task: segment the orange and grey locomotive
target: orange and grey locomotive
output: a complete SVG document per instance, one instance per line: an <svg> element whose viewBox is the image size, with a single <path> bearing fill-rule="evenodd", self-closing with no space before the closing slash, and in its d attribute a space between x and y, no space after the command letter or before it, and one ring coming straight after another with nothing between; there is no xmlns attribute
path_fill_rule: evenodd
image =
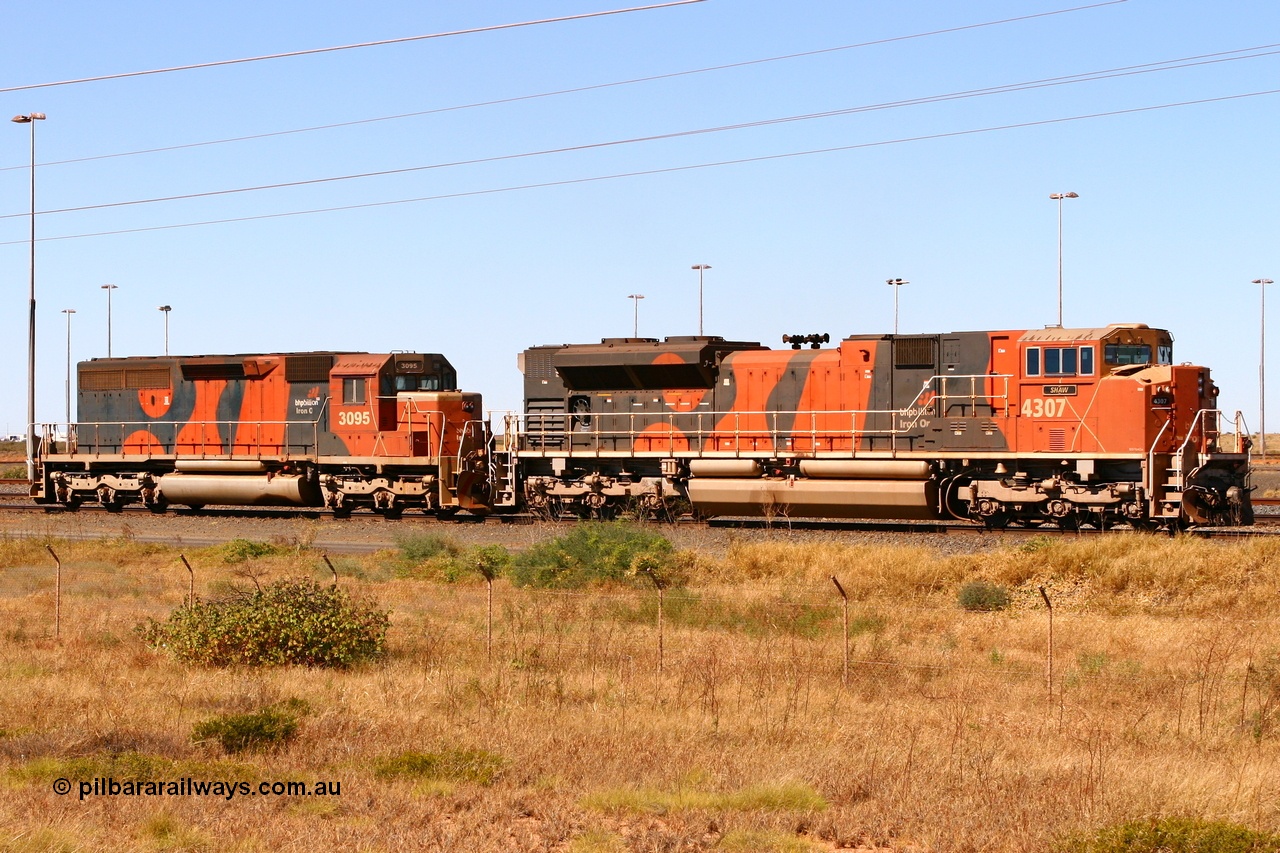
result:
<svg viewBox="0 0 1280 853"><path fill-rule="evenodd" d="M447 515L460 509L484 512L490 507L487 435L480 394L458 390L453 366L440 354L317 352L249 355L97 359L79 364L78 422L61 434L45 428L31 492L36 501L73 508L92 500L112 509L139 502L159 512L172 503L198 508L208 504L330 507L339 516L363 506L393 516L410 507Z"/></svg>
<svg viewBox="0 0 1280 853"><path fill-rule="evenodd" d="M607 514L626 506L656 511L685 505L702 515L975 520L991 526L1052 523L1064 528L1127 522L1136 527L1177 527L1192 523L1251 523L1248 447L1237 415L1233 441L1223 438L1216 388L1206 367L1174 363L1171 334L1136 323L1097 328L967 332L933 335L854 335L824 349L827 335L786 336L787 350L711 337L606 339L599 344L534 347L522 353L526 411L507 425L506 456L519 476L504 500L551 512Z"/></svg>

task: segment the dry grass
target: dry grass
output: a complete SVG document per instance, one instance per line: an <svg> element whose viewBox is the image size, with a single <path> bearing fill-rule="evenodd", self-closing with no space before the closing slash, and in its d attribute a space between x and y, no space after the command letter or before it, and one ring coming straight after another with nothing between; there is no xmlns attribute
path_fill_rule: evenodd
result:
<svg viewBox="0 0 1280 853"><path fill-rule="evenodd" d="M497 585L493 660L485 652L486 589L481 579L445 585L395 575L385 554L339 562L343 584L392 608L391 656L383 663L350 671L188 669L140 645L131 628L146 616L162 617L187 594L187 576L172 551L131 542L53 543L63 562L62 637L52 638L53 578L44 542L0 541L0 850L365 850L572 851L882 849L956 851L1045 851L1070 834L1135 819L1172 815L1234 821L1259 830L1280 830L1280 626L1276 545L1125 536L1046 540L992 553L945 556L925 547L737 545L721 557L683 555L692 583L665 595L665 670L657 672L656 594L634 587L552 594ZM113 779L341 782L341 795L321 797L105 796L78 799L76 782ZM296 738L277 750L228 756L191 738L194 725L215 715L253 712L293 699L308 707ZM197 594L303 571L330 576L316 556L299 545L236 564L220 549L186 553L198 571ZM1015 605L999 613L968 613L955 605L958 587L974 578L1007 585ZM851 677L843 684L841 616L832 573L850 593ZM1047 621L1039 586L1055 601L1055 675L1052 702L1045 684ZM49 786L60 776L73 781L72 794L57 797Z"/></svg>

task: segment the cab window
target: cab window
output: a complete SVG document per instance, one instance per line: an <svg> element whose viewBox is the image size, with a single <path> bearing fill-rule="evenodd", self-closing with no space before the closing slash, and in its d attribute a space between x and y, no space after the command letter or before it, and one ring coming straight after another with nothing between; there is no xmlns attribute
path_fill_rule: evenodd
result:
<svg viewBox="0 0 1280 853"><path fill-rule="evenodd" d="M1151 346L1146 344L1107 344L1104 352L1106 363L1114 365L1138 365L1151 363Z"/></svg>
<svg viewBox="0 0 1280 853"><path fill-rule="evenodd" d="M343 378L343 404L362 404L366 402L366 380L363 377L359 378Z"/></svg>
<svg viewBox="0 0 1280 853"><path fill-rule="evenodd" d="M1073 376L1077 374L1077 350L1073 347L1049 347L1044 349L1044 376Z"/></svg>
<svg viewBox="0 0 1280 853"><path fill-rule="evenodd" d="M1090 345L1078 346L1031 348L1026 349L1026 376L1031 377L1043 376L1048 377L1058 377L1082 375L1087 376L1094 374L1094 347Z"/></svg>
<svg viewBox="0 0 1280 853"><path fill-rule="evenodd" d="M440 377L432 373L426 375L396 375L395 380L395 391L440 391Z"/></svg>

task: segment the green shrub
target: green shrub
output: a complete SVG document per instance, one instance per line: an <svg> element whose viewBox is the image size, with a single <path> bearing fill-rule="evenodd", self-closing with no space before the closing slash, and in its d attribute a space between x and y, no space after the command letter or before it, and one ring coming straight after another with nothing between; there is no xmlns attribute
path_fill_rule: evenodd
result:
<svg viewBox="0 0 1280 853"><path fill-rule="evenodd" d="M467 553L465 560L469 566L484 577L492 579L498 577L508 570L512 562L512 558L509 552L502 546L498 545L474 546Z"/></svg>
<svg viewBox="0 0 1280 853"><path fill-rule="evenodd" d="M219 546L216 550L219 557L225 564L236 564L245 562L251 559L256 559L274 554L280 549L276 546L262 542L257 542L237 538Z"/></svg>
<svg viewBox="0 0 1280 853"><path fill-rule="evenodd" d="M490 574L494 577L502 574L511 559L506 549L499 545L475 546L464 550L450 539L432 535L407 537L398 541L399 555L389 567L394 575L399 578L451 583L469 579L476 580Z"/></svg>
<svg viewBox="0 0 1280 853"><path fill-rule="evenodd" d="M666 538L641 526L621 522L605 523L582 523L565 535L536 545L515 556L509 573L515 585L558 588L574 588L601 582L637 580L633 566L664 567L670 564L675 549ZM641 583L649 583L648 578L638 578Z"/></svg>
<svg viewBox="0 0 1280 853"><path fill-rule="evenodd" d="M260 751L279 747L293 739L299 727L299 715L307 710L306 703L299 700L290 700L252 713L223 715L202 721L193 727L192 740L197 743L217 741L226 752Z"/></svg>
<svg viewBox="0 0 1280 853"><path fill-rule="evenodd" d="M374 774L381 778L406 778L418 780L437 780L490 785L507 763L501 756L482 750L451 750L439 753L404 752L399 755L377 761L374 766Z"/></svg>
<svg viewBox="0 0 1280 853"><path fill-rule="evenodd" d="M0 469L0 478L9 479L27 479L27 471L25 465L16 465Z"/></svg>
<svg viewBox="0 0 1280 853"><path fill-rule="evenodd" d="M1280 836L1258 832L1231 823L1183 818L1164 818L1159 820L1135 821L1118 826L1105 828L1091 835L1072 838L1058 848L1063 853L1280 853Z"/></svg>
<svg viewBox="0 0 1280 853"><path fill-rule="evenodd" d="M460 550L454 542L444 537L433 535L418 535L402 537L397 539L397 546L403 558L408 561L419 562L442 556L455 557L459 554Z"/></svg>
<svg viewBox="0 0 1280 853"><path fill-rule="evenodd" d="M389 622L388 614L366 602L355 601L341 588L322 586L312 579L279 580L251 593L238 592L216 602L190 602L175 610L164 623L151 619L135 628L146 644L169 652L182 662L210 666L233 666L299 665L344 668L365 660L378 658L385 653L385 637Z"/></svg>
<svg viewBox="0 0 1280 853"><path fill-rule="evenodd" d="M960 607L968 611L995 611L1002 610L1008 607L1010 603L1010 597L1008 592L1004 587L984 581L973 581L963 585L958 594L958 602Z"/></svg>

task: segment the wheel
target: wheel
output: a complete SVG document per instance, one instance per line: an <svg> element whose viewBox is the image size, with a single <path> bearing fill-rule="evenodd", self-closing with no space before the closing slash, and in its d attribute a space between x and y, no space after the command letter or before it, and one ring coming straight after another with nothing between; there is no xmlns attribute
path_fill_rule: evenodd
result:
<svg viewBox="0 0 1280 853"><path fill-rule="evenodd" d="M1002 511L998 511L982 519L984 526L989 530L1002 530L1008 527L1010 520L1008 513Z"/></svg>

